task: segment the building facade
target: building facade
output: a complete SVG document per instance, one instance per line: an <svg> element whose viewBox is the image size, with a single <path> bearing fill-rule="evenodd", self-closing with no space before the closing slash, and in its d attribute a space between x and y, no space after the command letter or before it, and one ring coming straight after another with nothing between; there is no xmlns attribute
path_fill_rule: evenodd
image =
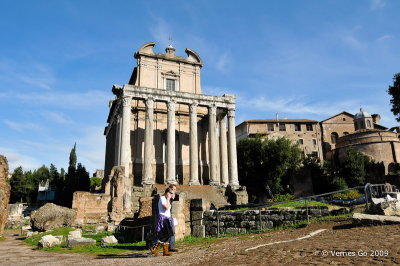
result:
<svg viewBox="0 0 400 266"><path fill-rule="evenodd" d="M254 120L247 120L243 122L236 127L236 135L238 140L249 137L260 136L270 139L275 139L284 137L290 140L294 143L297 143L299 148L301 149L304 155L311 154L321 159L323 155L321 143L321 133L318 121L303 119L258 119Z"/></svg>
<svg viewBox="0 0 400 266"><path fill-rule="evenodd" d="M336 158L340 161L345 159L348 149L351 147L362 152L367 155L376 162L383 162L386 173L391 171L391 167L395 164L400 163L400 146L399 133L389 130L385 127L379 124L381 116L377 114L371 115L360 108L360 111L354 115L345 111L328 118L320 122L312 120L302 119L268 119L246 120L236 127L236 132L237 140L244 138L259 136L273 139L284 137L293 141L293 143L297 143L304 154L311 154L323 160L333 160Z"/></svg>
<svg viewBox="0 0 400 266"><path fill-rule="evenodd" d="M237 172L235 122L235 112L236 100L234 95L213 96L202 94L200 83L200 73L203 63L199 55L194 51L190 49L185 50L187 57L175 56L175 49L170 45L165 49L166 54L156 53L152 50L156 43L151 42L142 46L134 55L138 65L134 68L129 83L122 86L114 85L112 90L116 97L110 104L110 111L104 133L106 137L105 174L104 182L108 182L107 177L114 166L124 166L126 179L125 184L125 191L130 191L132 185L138 186L158 184L166 184L230 186L235 187L239 186Z"/></svg>

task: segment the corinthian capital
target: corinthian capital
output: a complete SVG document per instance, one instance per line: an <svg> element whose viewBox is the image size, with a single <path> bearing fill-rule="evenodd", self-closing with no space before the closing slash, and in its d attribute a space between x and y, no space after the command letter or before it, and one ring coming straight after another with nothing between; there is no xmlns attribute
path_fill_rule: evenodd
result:
<svg viewBox="0 0 400 266"><path fill-rule="evenodd" d="M191 113L197 112L197 106L198 106L197 102L192 102L194 103L190 104L189 108Z"/></svg>
<svg viewBox="0 0 400 266"><path fill-rule="evenodd" d="M154 99L151 97L150 97L146 99L145 103L146 105L146 109L153 109L154 107Z"/></svg>
<svg viewBox="0 0 400 266"><path fill-rule="evenodd" d="M212 115L216 115L216 107L217 106L213 105L208 107L209 111L209 114Z"/></svg>
<svg viewBox="0 0 400 266"><path fill-rule="evenodd" d="M123 106L130 106L131 102L131 97L129 96L123 96L122 98L122 102Z"/></svg>
<svg viewBox="0 0 400 266"><path fill-rule="evenodd" d="M169 101L167 104L168 111L170 112L175 111L175 104L177 104L173 101Z"/></svg>
<svg viewBox="0 0 400 266"><path fill-rule="evenodd" d="M228 110L228 118L234 118L235 116L235 109L231 108L229 109Z"/></svg>

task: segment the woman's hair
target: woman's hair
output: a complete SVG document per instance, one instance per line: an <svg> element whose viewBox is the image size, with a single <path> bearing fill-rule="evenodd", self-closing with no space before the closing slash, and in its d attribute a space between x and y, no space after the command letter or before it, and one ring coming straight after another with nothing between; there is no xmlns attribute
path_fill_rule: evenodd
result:
<svg viewBox="0 0 400 266"><path fill-rule="evenodd" d="M165 195L168 193L172 193L172 189L168 187L165 191L164 194Z"/></svg>

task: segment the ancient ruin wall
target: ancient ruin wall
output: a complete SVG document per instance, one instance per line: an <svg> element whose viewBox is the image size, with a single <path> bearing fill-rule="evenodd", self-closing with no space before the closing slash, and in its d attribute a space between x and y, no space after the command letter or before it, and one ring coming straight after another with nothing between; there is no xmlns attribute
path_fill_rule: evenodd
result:
<svg viewBox="0 0 400 266"><path fill-rule="evenodd" d="M217 216L217 212L213 211L205 211L203 214L203 221L205 232L205 236L217 236L218 224L219 222L219 234L245 233L254 230L260 230L260 220L263 229L291 225L307 220L307 214L306 210L261 210L261 218L260 215L260 210L248 210L244 211L219 211ZM308 209L309 218L315 218L330 215L329 209Z"/></svg>
<svg viewBox="0 0 400 266"><path fill-rule="evenodd" d="M77 211L77 215L74 224L82 225L89 224L107 224L108 218L108 205L111 199L111 195L99 194L95 194L88 192L79 192L74 192L73 206L71 207Z"/></svg>
<svg viewBox="0 0 400 266"><path fill-rule="evenodd" d="M8 171L8 162L5 156L0 155L0 236L3 235L4 227L7 220L8 214L8 206L10 195L10 186L7 181Z"/></svg>

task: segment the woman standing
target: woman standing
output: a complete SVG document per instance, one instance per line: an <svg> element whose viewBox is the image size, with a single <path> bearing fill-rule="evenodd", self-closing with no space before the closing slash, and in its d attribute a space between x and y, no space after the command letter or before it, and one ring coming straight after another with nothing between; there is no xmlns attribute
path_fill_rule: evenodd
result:
<svg viewBox="0 0 400 266"><path fill-rule="evenodd" d="M154 255L158 255L158 250L162 243L163 245L164 249L163 256L169 256L173 254L169 250L170 237L174 235L172 227L174 226L171 216L171 205L170 201L174 194L173 190L170 188L166 188L164 195L160 197L158 204L158 217L156 226L157 238L158 239L157 243L151 250Z"/></svg>

